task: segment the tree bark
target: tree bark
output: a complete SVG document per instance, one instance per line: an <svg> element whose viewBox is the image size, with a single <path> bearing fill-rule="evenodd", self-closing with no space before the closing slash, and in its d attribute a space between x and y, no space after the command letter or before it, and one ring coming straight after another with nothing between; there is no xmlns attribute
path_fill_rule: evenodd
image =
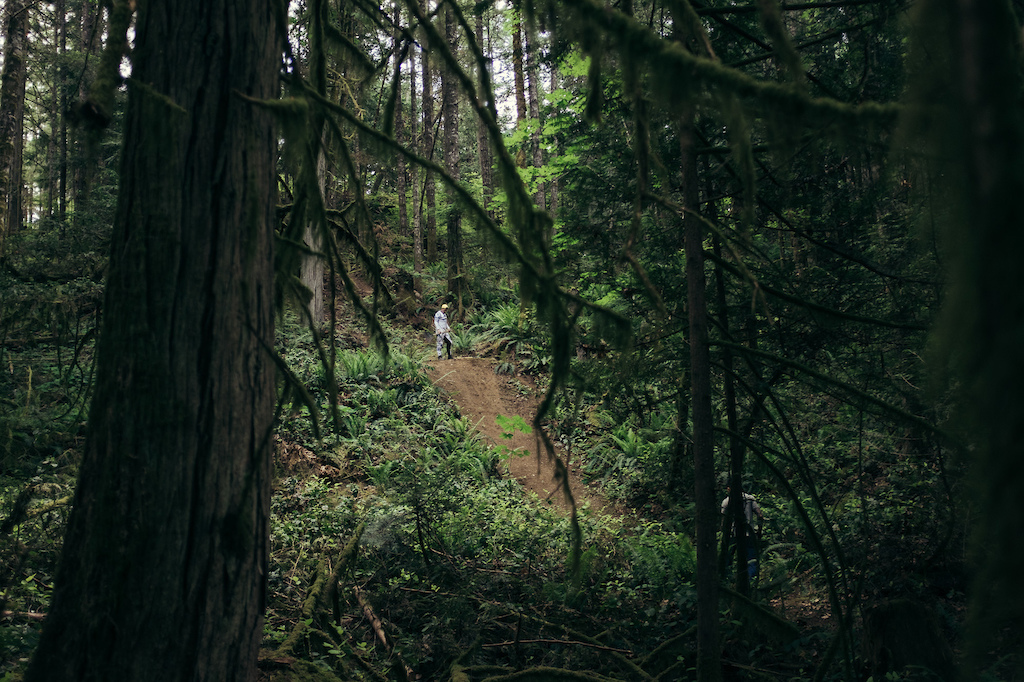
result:
<svg viewBox="0 0 1024 682"><path fill-rule="evenodd" d="M300 281L310 292L310 299L307 306L308 312L314 325L318 326L322 324L325 313L325 293L324 278L326 271L324 257L315 254L323 253L324 249L323 236L321 232L322 225L310 216L305 225L304 236L305 243L315 253L302 255L300 267ZM320 131L321 140L315 159L315 183L320 200L326 208L327 163L325 149L327 142L327 132L322 124L317 124Z"/></svg>
<svg viewBox="0 0 1024 682"><path fill-rule="evenodd" d="M684 216L684 240L687 286L690 358L691 397L696 515L697 591L698 631L697 678L698 682L715 682L721 679L719 629L718 580L716 538L720 511L716 501L709 345L703 248L703 229L700 222L693 214L699 207L693 127L694 112L692 108L682 116L680 124L680 142L683 197L684 207L689 210Z"/></svg>
<svg viewBox="0 0 1024 682"><path fill-rule="evenodd" d="M72 218L75 228L81 228L92 207L91 194L99 158L94 153L93 146L97 136L85 126L78 125L72 128L73 158L71 169L71 192L74 211ZM102 11L91 0L84 0L78 4L81 12L79 26L79 49L92 63L97 54L98 36L102 33L103 17ZM89 95L87 78L81 78L76 98L79 103L86 101Z"/></svg>
<svg viewBox="0 0 1024 682"><path fill-rule="evenodd" d="M698 215L700 209L695 130L696 104L692 101L685 101L678 120L682 203L684 208L683 223L688 310L693 454L694 498L696 510L697 590L697 656L696 675L698 682L717 682L722 679L719 609L719 584L717 542L720 512L715 489L715 467L711 394L711 377L705 271L703 250L704 232ZM688 43L704 44L704 52L713 57L705 36L702 42L678 5L673 8L673 40L686 50Z"/></svg>
<svg viewBox="0 0 1024 682"><path fill-rule="evenodd" d="M512 45L512 61L517 119L516 117L517 127L522 126L526 120L527 114L524 55L522 36L523 27L520 13L516 12L513 17L512 24ZM515 157L518 166L524 167L526 162L525 145L521 145Z"/></svg>
<svg viewBox="0 0 1024 682"><path fill-rule="evenodd" d="M430 49L427 35L424 33L421 38L423 44L421 69L423 85L422 95L423 155L429 159L434 159L434 117L433 76L431 72L429 54ZM433 175L429 170L423 169L423 194L426 207L426 259L429 264L437 263L436 200ZM420 0L425 16L429 9L429 0Z"/></svg>
<svg viewBox="0 0 1024 682"><path fill-rule="evenodd" d="M540 131L541 125L539 105L540 94L540 72L539 68L536 42L536 36L527 33L524 48L528 80L528 101L529 117L534 127L530 137L531 162L535 170L539 171L542 167L544 162L540 142ZM534 203L541 210L547 210L546 184L541 181L537 185L534 195ZM550 244L551 234L545 236Z"/></svg>
<svg viewBox="0 0 1024 682"><path fill-rule="evenodd" d="M393 36L393 49L395 62L396 86L397 90L395 102L394 117L394 133L396 141L400 144L405 144L404 118L402 108L401 63L401 34L398 27L401 21L401 4L396 0L393 8L395 26ZM398 154L395 161L396 165L396 189L398 209L398 233L404 237L409 234L408 202L407 182L405 158L402 154Z"/></svg>
<svg viewBox="0 0 1024 682"><path fill-rule="evenodd" d="M494 211L491 204L494 191L494 182L492 170L492 156L486 126L482 120L477 118L477 141L482 191L482 204L484 208L493 219ZM475 33L477 44L485 56L491 53L485 44L483 8L477 11L476 18ZM483 82L482 76L477 82Z"/></svg>
<svg viewBox="0 0 1024 682"><path fill-rule="evenodd" d="M68 109L68 71L64 63L67 50L67 9L65 0L57 0L54 4L54 17L57 23L55 36L56 44L55 85L53 123L56 151L56 170L55 187L57 195L57 215L62 235L66 224L68 189L67 185L68 175L68 123L66 113Z"/></svg>
<svg viewBox="0 0 1024 682"><path fill-rule="evenodd" d="M299 279L311 294L307 309L313 325L319 328L324 320L326 295L324 281L326 269L324 257L318 255L324 252L324 232L327 228L323 212L327 205L327 162L326 153L329 137L324 116L315 110L310 113L308 146L313 152L309 170L313 184L298 188L298 192L308 192L312 194L305 203L309 208L305 211L304 242L312 252L301 257ZM325 5L314 3L310 16L309 35L310 44L309 65L311 84L322 97L327 98L329 88L327 72L325 25L328 21Z"/></svg>
<svg viewBox="0 0 1024 682"><path fill-rule="evenodd" d="M0 75L0 262L6 257L6 238L20 229L23 213L21 195L22 182L23 130L26 72L25 52L27 43L28 9L27 0L9 0L2 18L4 42L3 71Z"/></svg>
<svg viewBox="0 0 1024 682"><path fill-rule="evenodd" d="M454 192L450 192L447 219L447 288L455 303L455 315L460 316L462 312L463 294L465 288L463 252L461 225L461 209ZM442 86L442 107L444 126L445 167L453 181L460 181L458 137L459 111L458 92L456 78L449 68L445 68ZM453 10L446 6L445 15L445 37L451 51L456 54L458 25Z"/></svg>
<svg viewBox="0 0 1024 682"><path fill-rule="evenodd" d="M554 231L554 227L557 221L559 194L559 184L561 181L561 177L556 177L551 181L549 190L548 211L552 219L552 234ZM559 89L558 68L551 68L550 79L549 92L554 93ZM563 152L563 146L560 138L556 138L555 143L556 147L555 156L560 156Z"/></svg>
<svg viewBox="0 0 1024 682"><path fill-rule="evenodd" d="M422 281L423 259L423 204L422 193L418 192L419 182L419 168L417 164L410 164L409 171L409 186L411 187L413 203L413 290L418 299L422 296L423 290ZM423 141L417 137L416 98L418 93L414 57L410 59L410 110L408 115L409 127L408 136L410 146L416 151L421 152L418 146Z"/></svg>
<svg viewBox="0 0 1024 682"><path fill-rule="evenodd" d="M262 633L268 541L271 432L275 398L273 361L273 238L276 136L271 114L251 101L276 98L283 32L272 0L153 0L139 5L122 161L121 185L114 229L103 326L98 348L97 386L89 417L85 451L50 612L25 679L31 682L126 680L253 680Z"/></svg>
<svg viewBox="0 0 1024 682"><path fill-rule="evenodd" d="M920 7L921 24L918 37L920 53L949 50L945 57L952 70L944 102L949 114L935 117L949 123L934 130L933 155L948 162L937 175L947 180L943 211L951 217L946 226L951 289L945 300L940 335L949 354L939 360L950 361L957 372L964 415L974 429L975 447L970 451L978 513L974 531L973 560L977 569L972 585L964 679L977 679L999 631L1018 629L1024 620L1024 587L1019 576L1024 550L1019 535L1024 519L1024 401L1018 393L1024 374L1019 345L1024 326L1024 271L1018 266L1024 243L1018 199L1024 187L1020 158L1024 151L1024 121L1017 95L1024 83L1019 67L1022 53L1019 25L1010 3L984 0L931 0ZM937 84L934 66L924 61L924 72L912 74L923 81L920 96L929 107Z"/></svg>

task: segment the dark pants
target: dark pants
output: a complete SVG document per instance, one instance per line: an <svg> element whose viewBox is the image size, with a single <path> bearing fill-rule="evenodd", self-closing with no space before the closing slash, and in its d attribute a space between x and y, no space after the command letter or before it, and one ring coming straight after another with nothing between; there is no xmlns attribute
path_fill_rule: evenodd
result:
<svg viewBox="0 0 1024 682"><path fill-rule="evenodd" d="M747 568L749 582L753 582L758 574L758 563L756 541L756 537L749 535L745 538L746 542ZM735 564L736 542L735 537L729 541L727 556L728 560L727 574L730 575Z"/></svg>

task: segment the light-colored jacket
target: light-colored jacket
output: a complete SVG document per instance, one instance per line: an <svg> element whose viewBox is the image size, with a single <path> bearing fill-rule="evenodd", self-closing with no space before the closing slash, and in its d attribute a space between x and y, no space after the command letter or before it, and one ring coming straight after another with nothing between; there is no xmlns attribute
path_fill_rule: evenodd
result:
<svg viewBox="0 0 1024 682"><path fill-rule="evenodd" d="M442 310L438 310L434 316L434 320L435 334L441 334L451 331L446 313Z"/></svg>
<svg viewBox="0 0 1024 682"><path fill-rule="evenodd" d="M744 503L744 513L747 525L754 529L755 527L753 522L755 514L761 520L763 520L763 515L759 505L752 495L744 492L742 496ZM729 505L729 498L728 496L721 502L721 513L726 515Z"/></svg>

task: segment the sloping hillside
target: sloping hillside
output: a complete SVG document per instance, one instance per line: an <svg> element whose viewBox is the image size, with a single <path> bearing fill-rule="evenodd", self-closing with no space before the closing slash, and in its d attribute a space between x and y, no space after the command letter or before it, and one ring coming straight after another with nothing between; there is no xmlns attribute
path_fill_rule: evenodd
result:
<svg viewBox="0 0 1024 682"><path fill-rule="evenodd" d="M536 412L537 398L526 384L511 376L495 374L495 361L487 358L458 357L452 360L435 361L428 368L428 374L434 383L448 394L464 416L472 422L480 433L496 445L505 445L518 452L506 460L507 471L541 499L566 509L570 506L555 477L555 464L543 451L543 447L535 433L513 432L511 439L504 437L502 428L497 421L500 414L510 418L519 417L530 426ZM570 488L579 506L588 504L593 508L602 508L607 503L595 492L582 484L579 463L569 460ZM564 461L566 453L558 452Z"/></svg>

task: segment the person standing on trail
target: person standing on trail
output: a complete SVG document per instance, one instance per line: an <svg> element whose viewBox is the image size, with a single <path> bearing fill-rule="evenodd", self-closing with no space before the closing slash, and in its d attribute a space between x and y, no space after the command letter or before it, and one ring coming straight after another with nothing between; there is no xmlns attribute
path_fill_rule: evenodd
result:
<svg viewBox="0 0 1024 682"><path fill-rule="evenodd" d="M447 313L448 305L443 303L441 307L434 315L434 323L436 339L436 350L438 359L442 359L442 346L446 347L448 360L452 360L452 345L451 328L448 321Z"/></svg>
<svg viewBox="0 0 1024 682"><path fill-rule="evenodd" d="M758 568L756 546L756 542L759 538L758 530L764 525L765 517L755 498L746 492L741 492L743 503L743 511L745 523L745 530L748 576L751 581L757 576ZM737 529L733 527L732 521L727 522L730 529L729 544L731 554L736 543ZM731 487L727 487L727 494L721 504L721 514L726 517L729 506L731 494ZM755 515L758 519L758 523L755 529L754 520Z"/></svg>

